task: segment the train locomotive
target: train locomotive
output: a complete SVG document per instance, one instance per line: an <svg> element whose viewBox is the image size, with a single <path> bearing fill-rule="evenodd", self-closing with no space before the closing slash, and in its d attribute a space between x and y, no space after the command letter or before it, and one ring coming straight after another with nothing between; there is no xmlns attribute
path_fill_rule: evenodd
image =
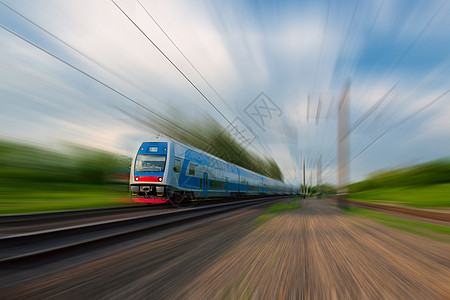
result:
<svg viewBox="0 0 450 300"><path fill-rule="evenodd" d="M237 166L198 149L168 137L158 136L150 140L142 143L132 163L130 173L130 188L131 196L134 202L155 203L164 203L169 202L178 204L201 198L209 198L268 195L294 194L293 187Z"/></svg>

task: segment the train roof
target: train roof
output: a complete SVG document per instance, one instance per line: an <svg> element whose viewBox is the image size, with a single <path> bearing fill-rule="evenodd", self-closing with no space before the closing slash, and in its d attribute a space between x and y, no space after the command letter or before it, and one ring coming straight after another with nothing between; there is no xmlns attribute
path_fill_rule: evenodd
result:
<svg viewBox="0 0 450 300"><path fill-rule="evenodd" d="M209 153L199 149L195 147L179 141L173 138L163 135L158 135L141 142L175 142L197 151L208 156L214 157L216 159L240 169L245 170L245 171L265 178L271 181L273 181L278 182L287 186L289 186L285 183L277 180L263 175L247 169L245 168L232 163L224 160Z"/></svg>

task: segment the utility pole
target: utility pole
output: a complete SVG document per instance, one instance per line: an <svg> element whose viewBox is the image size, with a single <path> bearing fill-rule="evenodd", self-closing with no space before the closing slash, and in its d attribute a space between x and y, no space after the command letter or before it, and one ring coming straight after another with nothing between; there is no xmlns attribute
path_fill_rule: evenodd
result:
<svg viewBox="0 0 450 300"><path fill-rule="evenodd" d="M310 172L309 187L309 195L311 198L312 194L312 169Z"/></svg>
<svg viewBox="0 0 450 300"><path fill-rule="evenodd" d="M338 137L337 141L338 143L337 147L338 169L337 180L338 206L341 208L347 208L347 203L344 199L347 192L347 185L349 181L349 144L350 138L349 134L350 130L349 113L349 96L350 82L347 82L338 107Z"/></svg>
<svg viewBox="0 0 450 300"><path fill-rule="evenodd" d="M316 193L319 198L321 197L321 193L322 177L322 154L321 154L317 163L317 184L316 182L317 189Z"/></svg>
<svg viewBox="0 0 450 300"><path fill-rule="evenodd" d="M303 198L306 198L306 190L305 175L305 158L303 158L303 186L302 188Z"/></svg>

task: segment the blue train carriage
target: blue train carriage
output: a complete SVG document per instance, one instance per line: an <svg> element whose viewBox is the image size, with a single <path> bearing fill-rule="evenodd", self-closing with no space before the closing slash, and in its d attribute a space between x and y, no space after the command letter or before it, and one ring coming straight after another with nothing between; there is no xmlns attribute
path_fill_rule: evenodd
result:
<svg viewBox="0 0 450 300"><path fill-rule="evenodd" d="M142 143L132 164L130 175L130 189L133 200L137 202L158 203L164 203L170 200L180 202L186 199L209 197L225 197L239 194L239 175L237 167L202 151L166 137L156 137L150 141Z"/></svg>
<svg viewBox="0 0 450 300"><path fill-rule="evenodd" d="M164 203L168 201L179 202L195 198L218 197L233 197L243 195L264 195L288 193L288 187L282 183L236 166L202 151L167 137L156 137L150 141L142 143L132 164L130 175L130 189L132 198L135 202L158 203Z"/></svg>
<svg viewBox="0 0 450 300"><path fill-rule="evenodd" d="M170 174L167 169L170 167L170 152L169 141L164 141L156 139L155 141L145 142L141 145L132 163L130 171L130 189L131 195L134 201L138 202L159 203L163 203L167 201L169 197L168 192L168 185Z"/></svg>

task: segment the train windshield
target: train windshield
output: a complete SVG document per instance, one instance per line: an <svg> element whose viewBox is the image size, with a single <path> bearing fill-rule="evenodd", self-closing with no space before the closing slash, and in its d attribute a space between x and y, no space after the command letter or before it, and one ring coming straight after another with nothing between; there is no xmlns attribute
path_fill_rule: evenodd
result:
<svg viewBox="0 0 450 300"><path fill-rule="evenodd" d="M163 172L165 168L166 159L166 155L137 155L136 161L135 164L135 171L140 172Z"/></svg>

